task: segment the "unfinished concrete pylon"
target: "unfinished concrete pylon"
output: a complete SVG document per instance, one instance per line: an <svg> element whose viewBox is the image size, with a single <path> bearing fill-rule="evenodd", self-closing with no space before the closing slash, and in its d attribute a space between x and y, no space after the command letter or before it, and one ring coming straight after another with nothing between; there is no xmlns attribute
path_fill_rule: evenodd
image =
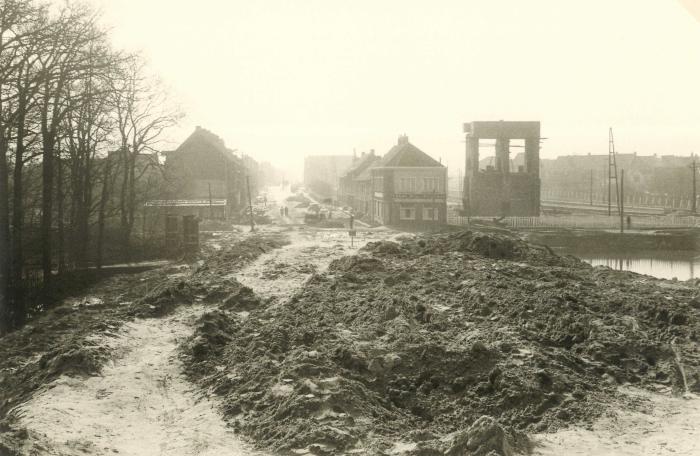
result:
<svg viewBox="0 0 700 456"><path fill-rule="evenodd" d="M540 211L539 145L540 141L540 121L476 121L464 124L464 132L466 136L466 158L463 194L463 205L466 216L538 216ZM479 156L480 139L495 140L495 163L485 169L480 169ZM524 140L524 163L515 171L510 170L510 149L512 139Z"/></svg>

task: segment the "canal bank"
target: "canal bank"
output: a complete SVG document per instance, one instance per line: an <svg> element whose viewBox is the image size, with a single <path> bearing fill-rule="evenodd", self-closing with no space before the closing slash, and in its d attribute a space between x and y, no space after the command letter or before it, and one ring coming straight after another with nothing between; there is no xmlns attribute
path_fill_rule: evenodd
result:
<svg viewBox="0 0 700 456"><path fill-rule="evenodd" d="M553 248L564 248L573 252L623 252L644 250L653 251L657 250L666 251L700 251L700 230L689 228L682 228L678 229L648 230L632 230L622 233L618 231L604 230L577 230L559 229L537 230L524 232L525 239L531 242L547 245Z"/></svg>
<svg viewBox="0 0 700 456"><path fill-rule="evenodd" d="M524 236L528 241L549 246L558 253L573 255L595 266L604 266L619 270L626 270L665 279L686 280L696 278L700 273L700 229L637 230L623 233L599 230L542 230L525 232Z"/></svg>

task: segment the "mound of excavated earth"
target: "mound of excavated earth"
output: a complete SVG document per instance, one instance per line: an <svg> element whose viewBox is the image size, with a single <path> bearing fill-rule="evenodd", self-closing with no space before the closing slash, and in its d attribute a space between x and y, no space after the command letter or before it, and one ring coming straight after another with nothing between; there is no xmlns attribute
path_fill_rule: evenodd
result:
<svg viewBox="0 0 700 456"><path fill-rule="evenodd" d="M250 299L250 306L259 302L252 291L234 280L220 280L221 275L246 265L262 254L289 243L285 234L268 234L263 236L244 236L230 235L216 251L216 256L205 264L177 264L133 275L118 275L104 280L85 290L85 297L69 298L39 315L22 328L0 339L0 455L31 453L21 449L28 437L26 429L17 428L16 408L63 375L78 378L98 375L107 361L123 354L113 353L105 341L118 339L123 326L136 318L159 318L173 313L178 306L201 302L205 304L227 302L227 297L243 307Z"/></svg>
<svg viewBox="0 0 700 456"><path fill-rule="evenodd" d="M224 413L234 426L262 446L277 450L316 454L509 455L527 450L530 444L524 434L589 422L605 411L609 403L624 401L617 387L622 384L677 393L700 392L700 358L697 351L700 319L700 301L693 286L590 266L574 258L561 256L508 235L466 232L406 238L402 243L372 242L357 254L334 261L326 272L312 276L304 288L283 305L256 300L248 292L229 297L227 305L202 317L193 337L182 346L188 376L224 400Z"/></svg>

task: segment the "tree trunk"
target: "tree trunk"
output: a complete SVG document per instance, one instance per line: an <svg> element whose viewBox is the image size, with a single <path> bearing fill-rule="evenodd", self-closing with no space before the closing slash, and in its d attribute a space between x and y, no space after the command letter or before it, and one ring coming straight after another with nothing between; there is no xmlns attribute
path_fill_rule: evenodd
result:
<svg viewBox="0 0 700 456"><path fill-rule="evenodd" d="M85 163L83 171L83 191L81 195L81 209L78 213L78 232L80 233L82 241L78 244L78 248L76 254L80 267L84 267L87 263L88 251L90 240L89 220L92 206L92 188L93 184L92 173L92 162L93 158L88 150L85 159Z"/></svg>
<svg viewBox="0 0 700 456"><path fill-rule="evenodd" d="M17 326L21 326L24 322L26 313L24 300L23 275L23 264L24 260L23 243L24 207L22 198L23 194L23 180L24 140L25 136L24 123L24 119L22 115L18 120L13 179L12 229L12 274L11 281L13 285L13 294L12 298L16 316L15 319Z"/></svg>
<svg viewBox="0 0 700 456"><path fill-rule="evenodd" d="M122 150L123 166L123 171L120 201L120 227L121 243L125 256L125 260L129 260L129 249L130 251L129 240L130 235L128 232L128 201L127 203L128 194L130 171L130 164L128 147L124 146Z"/></svg>
<svg viewBox="0 0 700 456"><path fill-rule="evenodd" d="M63 183L63 165L61 161L60 150L56 157L57 179L56 185L57 211L58 234L57 235L58 265L58 275L64 274L66 267L65 247L64 240L65 235L64 222L64 206Z"/></svg>
<svg viewBox="0 0 700 456"><path fill-rule="evenodd" d="M136 181L135 176L136 154L134 151L131 155L129 166L129 184L128 205L127 228L125 233L127 260L131 261L132 257L131 244L131 237L133 230L135 220L136 202Z"/></svg>
<svg viewBox="0 0 700 456"><path fill-rule="evenodd" d="M53 140L47 136L50 134L45 132L44 137L42 167L42 205L41 226L40 231L41 237L42 267L44 287L47 291L51 285L52 265L52 252L51 231L53 204L53 178L54 174L53 155Z"/></svg>
<svg viewBox="0 0 700 456"><path fill-rule="evenodd" d="M11 327L11 319L12 321L9 287L10 282L9 279L11 258L10 253L9 207L9 169L7 159L7 154L8 146L3 136L0 140L0 335L5 334Z"/></svg>
<svg viewBox="0 0 700 456"><path fill-rule="evenodd" d="M106 207L109 200L109 183L111 171L111 160L108 155L105 159L104 165L103 182L98 213L98 226L96 252L96 265L99 270L102 267L103 257L104 233Z"/></svg>

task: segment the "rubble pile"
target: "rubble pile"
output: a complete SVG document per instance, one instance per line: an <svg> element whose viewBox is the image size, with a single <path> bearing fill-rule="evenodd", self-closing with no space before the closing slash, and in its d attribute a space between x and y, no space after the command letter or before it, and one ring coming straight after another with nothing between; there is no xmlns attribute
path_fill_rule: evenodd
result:
<svg viewBox="0 0 700 456"><path fill-rule="evenodd" d="M334 261L326 272L317 274L284 305L273 305L248 297L245 315L223 309L202 316L192 338L182 348L189 378L223 398L223 412L234 426L263 446L277 450L319 454L336 454L359 449L368 454L474 455L487 454L509 455L529 447L523 433L552 430L572 424L588 422L602 413L609 404L626 400L617 388L623 384L678 393L700 390L700 357L697 352L700 307L695 286L656 280L645 276L592 267L572 257L557 256L547 248L526 243L511 235L467 231L405 238L399 243L385 241L368 244L359 254Z"/></svg>
<svg viewBox="0 0 700 456"><path fill-rule="evenodd" d="M84 291L87 297L69 298L35 318L22 328L0 338L0 454L4 454L2 442L14 418L10 412L16 405L24 401L35 391L62 375L88 376L97 374L105 362L113 356L106 341L117 336L123 324L135 318L161 317L174 311L178 306L199 302L223 304L226 308L246 308L257 305L258 301L252 290L243 286L234 279L221 279L221 274L233 272L261 255L288 242L282 234L252 236L248 238L229 236L226 245L209 261L201 261L193 265L185 264L172 265L136 274L121 274L105 279Z"/></svg>

